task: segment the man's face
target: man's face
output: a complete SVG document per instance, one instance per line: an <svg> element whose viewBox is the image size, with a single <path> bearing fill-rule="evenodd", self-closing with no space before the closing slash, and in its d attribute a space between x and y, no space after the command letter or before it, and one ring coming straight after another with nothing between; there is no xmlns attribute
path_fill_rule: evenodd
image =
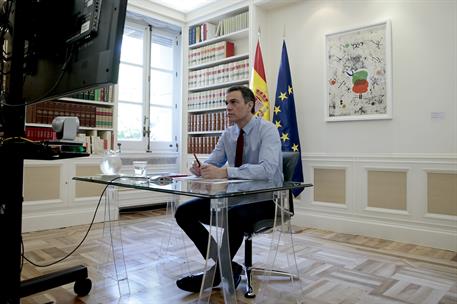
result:
<svg viewBox="0 0 457 304"><path fill-rule="evenodd" d="M249 121L252 115L251 112L251 108L253 104L252 100L246 104L240 91L233 91L228 93L226 97L227 112L229 121L237 124L242 127Z"/></svg>

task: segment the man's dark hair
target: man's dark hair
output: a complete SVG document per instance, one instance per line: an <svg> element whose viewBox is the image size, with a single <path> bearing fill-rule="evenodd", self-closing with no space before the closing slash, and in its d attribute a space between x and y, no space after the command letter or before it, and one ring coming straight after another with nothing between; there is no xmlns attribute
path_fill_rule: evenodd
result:
<svg viewBox="0 0 457 304"><path fill-rule="evenodd" d="M253 102L253 105L251 109L251 113L254 114L255 114L255 96L251 89L245 86L233 86L227 89L227 94L231 92L238 91L240 91L244 100L245 103L249 103L247 102L251 101Z"/></svg>

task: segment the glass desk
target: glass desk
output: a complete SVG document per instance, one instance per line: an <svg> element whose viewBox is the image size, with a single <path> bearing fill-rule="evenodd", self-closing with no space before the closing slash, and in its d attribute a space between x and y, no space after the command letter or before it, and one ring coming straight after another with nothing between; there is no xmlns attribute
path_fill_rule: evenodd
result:
<svg viewBox="0 0 457 304"><path fill-rule="evenodd" d="M283 211L287 209L289 196L288 191L292 189L311 187L311 184L292 182L285 182L281 184L275 184L270 181L212 180L189 178L180 178L166 179L155 176L149 177L117 176L101 176L74 177L73 180L102 184L112 187L134 188L142 190L209 199L211 208L210 235L214 232L216 244L209 240L208 253L212 250L211 246L217 246L219 268L221 275L221 284L225 303L236 303L236 295L231 266L231 262L228 238L222 237L221 229L215 229L215 227L227 228L227 211L231 206L273 199L280 213L275 218L284 219ZM199 298L203 302L209 301L215 273L205 275L203 280ZM210 269L207 256L205 267L205 271Z"/></svg>

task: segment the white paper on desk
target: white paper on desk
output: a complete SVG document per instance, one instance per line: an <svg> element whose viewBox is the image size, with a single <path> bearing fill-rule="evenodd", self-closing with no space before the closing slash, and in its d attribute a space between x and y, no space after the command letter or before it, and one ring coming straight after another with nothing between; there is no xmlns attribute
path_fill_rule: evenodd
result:
<svg viewBox="0 0 457 304"><path fill-rule="evenodd" d="M198 176L192 175L194 176L183 177L175 178L175 180L190 180L194 182L209 184L222 184L237 183L250 181L251 180L243 179L206 179Z"/></svg>
<svg viewBox="0 0 457 304"><path fill-rule="evenodd" d="M203 178L193 175L188 175L190 176L174 177L173 178L173 179L178 181L181 180L198 180Z"/></svg>

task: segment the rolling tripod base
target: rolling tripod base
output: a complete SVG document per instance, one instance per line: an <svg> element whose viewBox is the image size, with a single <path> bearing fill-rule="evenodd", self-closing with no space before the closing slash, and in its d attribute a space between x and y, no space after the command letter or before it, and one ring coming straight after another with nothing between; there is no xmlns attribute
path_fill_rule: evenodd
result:
<svg viewBox="0 0 457 304"><path fill-rule="evenodd" d="M90 291L92 286L92 282L88 277L88 272L85 266L80 265L74 267L37 277L27 280L21 282L20 291L20 298L24 297L43 291L63 285L73 282L75 282L74 287L74 292L79 296L83 296L87 295Z"/></svg>

